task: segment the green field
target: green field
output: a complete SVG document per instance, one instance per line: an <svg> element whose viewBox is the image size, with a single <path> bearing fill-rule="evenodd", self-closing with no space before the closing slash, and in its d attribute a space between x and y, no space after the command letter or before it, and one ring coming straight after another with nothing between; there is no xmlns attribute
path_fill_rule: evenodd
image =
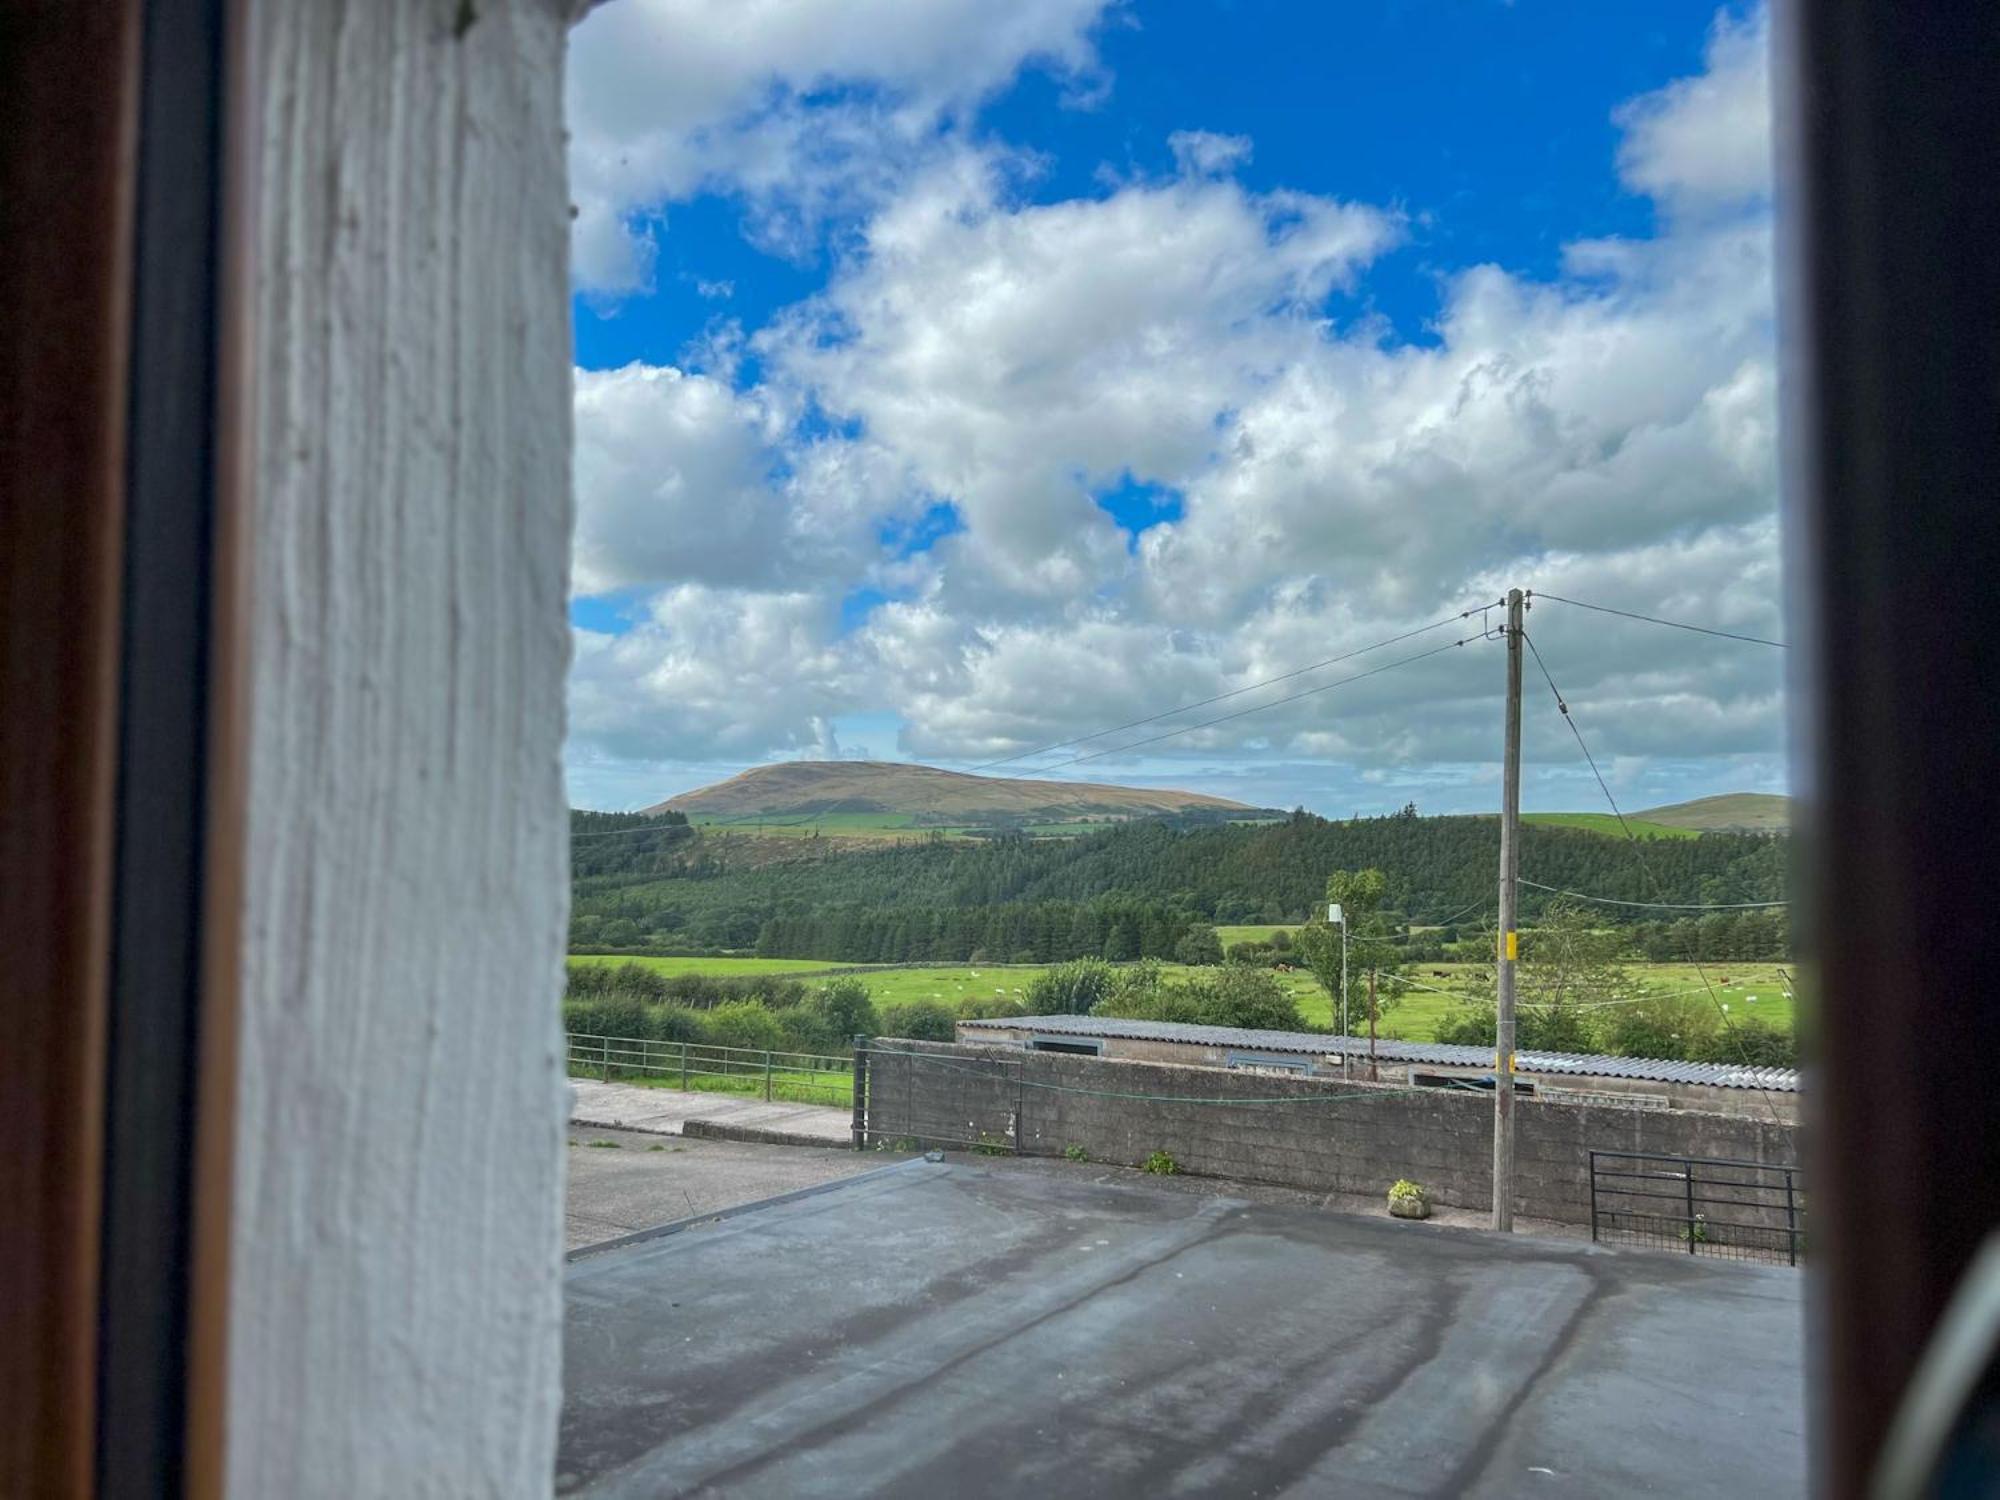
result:
<svg viewBox="0 0 2000 1500"><path fill-rule="evenodd" d="M1696 838L1700 836L1700 829L1649 822L1635 817L1626 818L1623 827L1615 815L1607 813L1524 813L1521 820L1526 823L1578 828L1620 837L1624 837L1626 828L1641 838Z"/></svg>
<svg viewBox="0 0 2000 1500"><path fill-rule="evenodd" d="M1787 1031L1794 1023L1794 1004L1778 971L1781 966L1764 963L1711 963L1704 966L1716 1000L1727 1007L1730 1022L1759 1022ZM1411 1040L1430 1040L1453 1004L1451 996L1413 987L1384 1018L1380 1034ZM1689 963L1635 964L1626 967L1636 983L1634 992L1657 994L1687 993L1697 999L1707 999L1708 993L1698 966ZM1449 990L1466 983L1477 965L1457 964L1414 964L1405 972L1415 983ZM1350 976L1350 1003L1360 1001Z"/></svg>
<svg viewBox="0 0 2000 1500"><path fill-rule="evenodd" d="M662 1043L656 1047L654 1065L644 1071L614 1064L608 1080L636 1086L747 1096L781 1102L852 1107L853 1083L851 1072L773 1069L767 1086L761 1068L746 1067L741 1071L703 1070L697 1062L684 1077L677 1071L674 1045ZM568 1074L573 1077L600 1078L605 1075L585 1056L569 1059Z"/></svg>
<svg viewBox="0 0 2000 1500"><path fill-rule="evenodd" d="M1215 928L1218 938L1225 949L1235 944L1246 942L1269 942L1273 934L1281 931L1294 932L1297 924L1243 924L1239 925L1220 925Z"/></svg>
<svg viewBox="0 0 2000 1500"><path fill-rule="evenodd" d="M721 977L779 973L791 977L854 973L866 983L877 1006L936 1000L954 1009L962 999L1008 998L1024 1002L1040 966L995 964L857 968L814 960L741 958L619 958L615 956L573 956L571 964L635 962L668 973L703 972ZM1468 982L1477 964L1413 964L1406 973L1415 984L1383 1018L1379 1033L1383 1038L1428 1041L1455 1002L1449 992ZM1727 1006L1731 1021L1754 1021L1789 1030L1795 1010L1775 964L1712 963L1706 966L1717 999ZM1655 994L1686 992L1703 999L1707 994L1699 970L1690 963L1628 965L1636 986ZM1302 1018L1310 1027L1328 1028L1334 1024L1334 1004L1305 969L1276 975L1297 998ZM1359 1017L1365 1000L1365 978L1350 975L1351 1018L1357 1032L1364 1029ZM1218 932L1265 933L1269 928L1236 926ZM1179 965L1164 965L1169 976L1185 971Z"/></svg>

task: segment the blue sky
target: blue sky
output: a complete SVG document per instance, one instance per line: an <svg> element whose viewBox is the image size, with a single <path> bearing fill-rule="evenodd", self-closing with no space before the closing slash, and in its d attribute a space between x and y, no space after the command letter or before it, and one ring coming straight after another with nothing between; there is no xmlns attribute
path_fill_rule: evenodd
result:
<svg viewBox="0 0 2000 1500"><path fill-rule="evenodd" d="M1259 0L1022 0L1018 8L886 0L612 0L579 29L570 82L577 226L578 529L571 794L584 805L634 806L770 758L842 754L974 765L1210 696L1429 622L1513 582L1767 635L1779 633L1762 15L1708 4L1396 3L1313 7ZM1473 648L1064 774L1181 785L1327 812L1487 807L1497 664ZM1549 609L1544 640L1626 796L1637 804L1785 784L1777 656ZM1556 720L1529 727L1531 806L1593 807Z"/></svg>

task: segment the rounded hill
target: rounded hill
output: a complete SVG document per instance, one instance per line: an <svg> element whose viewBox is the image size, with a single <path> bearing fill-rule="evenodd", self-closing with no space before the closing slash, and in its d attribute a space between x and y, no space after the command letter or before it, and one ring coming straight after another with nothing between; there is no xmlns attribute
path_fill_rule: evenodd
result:
<svg viewBox="0 0 2000 1500"><path fill-rule="evenodd" d="M646 812L675 810L698 820L767 816L882 813L923 820L1058 819L1105 816L1142 817L1204 811L1225 814L1255 813L1258 809L1226 798L1173 789L971 775L916 764L863 761L791 761L753 768L729 779L668 798Z"/></svg>

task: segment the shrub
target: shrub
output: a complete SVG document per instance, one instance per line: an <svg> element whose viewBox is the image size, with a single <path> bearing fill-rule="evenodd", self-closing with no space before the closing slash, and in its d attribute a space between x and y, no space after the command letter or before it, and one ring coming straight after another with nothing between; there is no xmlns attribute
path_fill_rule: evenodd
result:
<svg viewBox="0 0 2000 1500"><path fill-rule="evenodd" d="M658 1001L666 998L666 976L647 966L627 961L611 970L608 986L612 992Z"/></svg>
<svg viewBox="0 0 2000 1500"><path fill-rule="evenodd" d="M1031 1014L1088 1014L1112 989L1119 972L1100 958L1084 958L1051 966L1037 974L1029 987L1028 1004Z"/></svg>
<svg viewBox="0 0 2000 1500"><path fill-rule="evenodd" d="M1154 1150L1141 1165L1144 1172L1157 1175L1173 1175L1179 1173L1180 1166L1174 1157L1164 1150Z"/></svg>
<svg viewBox="0 0 2000 1500"><path fill-rule="evenodd" d="M1156 965L1146 974L1144 964L1122 975L1112 994L1095 1008L1095 1014L1124 1018L1255 1029L1299 1031L1305 1029L1293 994L1268 970L1234 964L1197 970L1183 981L1165 981Z"/></svg>
<svg viewBox="0 0 2000 1500"><path fill-rule="evenodd" d="M820 1023L826 1038L825 1045L846 1046L856 1034L873 1035L878 1029L879 1017L865 982L854 978L837 978L824 983L814 995L808 1008Z"/></svg>
<svg viewBox="0 0 2000 1500"><path fill-rule="evenodd" d="M647 1017L644 1035L651 1040L675 1043L698 1043L706 1038L705 1014L681 1006L664 1005L651 1008Z"/></svg>
<svg viewBox="0 0 2000 1500"><path fill-rule="evenodd" d="M1492 1007L1456 1002L1436 1026L1433 1037L1439 1043L1493 1047L1497 1041L1497 1017Z"/></svg>
<svg viewBox="0 0 2000 1500"><path fill-rule="evenodd" d="M882 1032L886 1036L913 1040L950 1041L955 1040L955 1019L952 1011L938 1001L915 1001L884 1007L880 1015Z"/></svg>
<svg viewBox="0 0 2000 1500"><path fill-rule="evenodd" d="M783 1029L772 1012L762 1005L752 1001L736 1001L716 1007L705 1014L704 1040L712 1045L761 1050L783 1050L786 1038Z"/></svg>
<svg viewBox="0 0 2000 1500"><path fill-rule="evenodd" d="M1400 1179L1389 1188L1388 1195L1391 1199L1413 1199L1419 1201L1428 1201L1428 1191L1420 1185L1407 1179Z"/></svg>
<svg viewBox="0 0 2000 1500"><path fill-rule="evenodd" d="M1719 1029L1702 1049L1698 1060L1744 1066L1795 1068L1798 1063L1798 1047L1794 1034L1760 1022L1735 1022L1731 1027Z"/></svg>
<svg viewBox="0 0 2000 1500"><path fill-rule="evenodd" d="M589 998L568 1000L562 1006L564 1028L571 1032L591 1035L626 1038L644 1038L649 1020L649 1008L644 1001L635 996L608 994Z"/></svg>
<svg viewBox="0 0 2000 1500"><path fill-rule="evenodd" d="M1601 1039L1607 1050L1621 1056L1669 1059L1692 1059L1700 1057L1715 1043L1719 1022L1714 1004L1706 997L1680 996L1655 997L1607 1009L1599 1023Z"/></svg>
<svg viewBox="0 0 2000 1500"><path fill-rule="evenodd" d="M993 1019L1010 1019L1029 1014L1029 1008L1011 997L997 996L968 996L958 1002L957 1015L960 1020Z"/></svg>
<svg viewBox="0 0 2000 1500"><path fill-rule="evenodd" d="M1193 966L1220 964L1223 960L1222 948L1214 927L1204 924L1196 924L1190 927L1176 945L1174 952L1175 959L1182 964Z"/></svg>

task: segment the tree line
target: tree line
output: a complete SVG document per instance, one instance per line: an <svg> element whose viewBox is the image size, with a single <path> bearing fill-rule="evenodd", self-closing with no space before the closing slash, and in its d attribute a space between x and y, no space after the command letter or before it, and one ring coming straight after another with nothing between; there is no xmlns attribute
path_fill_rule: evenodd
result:
<svg viewBox="0 0 2000 1500"><path fill-rule="evenodd" d="M966 962L1051 963L1086 957L1122 962L1148 958L1193 963L1219 962L1223 956L1212 927L1198 921L1186 911L1158 903L1109 901L1089 904L1052 901L948 908L903 907L884 910L851 904L815 913L770 918L761 925L756 942L757 956L818 958L851 963L953 963Z"/></svg>

